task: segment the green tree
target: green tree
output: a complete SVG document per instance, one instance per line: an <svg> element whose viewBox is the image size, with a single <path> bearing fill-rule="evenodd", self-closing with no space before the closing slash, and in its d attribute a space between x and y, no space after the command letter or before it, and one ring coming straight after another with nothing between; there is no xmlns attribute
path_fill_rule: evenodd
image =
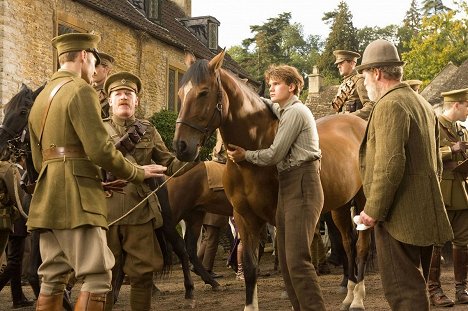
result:
<svg viewBox="0 0 468 311"><path fill-rule="evenodd" d="M262 25L256 25L250 26L253 36L252 38L244 39L241 45L231 47L228 51L232 58L238 62L248 73L262 81L264 71L272 64L288 64L297 67L304 75L310 73L313 65L317 60L321 43L319 36L310 36L304 39L303 29L302 25L298 23L290 23L291 13L281 13L278 17L270 18Z"/></svg>
<svg viewBox="0 0 468 311"><path fill-rule="evenodd" d="M335 58L333 54L333 50L341 49L346 50L359 51L359 43L357 37L357 31L352 22L352 15L346 2L341 1L335 11L325 13L322 20L331 25L330 27L331 31L326 41L324 50L319 59L318 66L323 74L332 76L338 78L339 74L334 64Z"/></svg>
<svg viewBox="0 0 468 311"><path fill-rule="evenodd" d="M458 65L468 59L468 4L461 2L459 10L451 10L443 13L437 14L427 18L423 18L421 30L416 37L411 40L410 46L411 50L402 54L402 58L407 64L405 67L405 75L409 78L416 78L421 80L426 83L432 80L437 73L450 61ZM458 12L460 17L455 13Z"/></svg>
<svg viewBox="0 0 468 311"><path fill-rule="evenodd" d="M397 34L399 29L397 25L392 24L381 28L379 27L365 27L357 30L357 37L359 42L359 46L358 51L364 51L368 44L373 41L377 39L384 39L393 42L398 41L398 37Z"/></svg>
<svg viewBox="0 0 468 311"><path fill-rule="evenodd" d="M422 4L423 12L424 17L428 17L442 13L445 13L451 10L451 9L444 5L442 1L443 0L423 0Z"/></svg>
<svg viewBox="0 0 468 311"><path fill-rule="evenodd" d="M398 42L397 48L400 53L408 52L410 48L410 43L413 38L418 35L421 25L421 14L418 8L416 0L412 0L409 10L406 13L405 17L403 21L403 25L398 29Z"/></svg>

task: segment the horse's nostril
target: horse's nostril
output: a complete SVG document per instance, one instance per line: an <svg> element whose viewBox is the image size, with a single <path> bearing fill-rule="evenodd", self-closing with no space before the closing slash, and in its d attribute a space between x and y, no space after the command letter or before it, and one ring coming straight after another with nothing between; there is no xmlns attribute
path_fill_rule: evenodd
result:
<svg viewBox="0 0 468 311"><path fill-rule="evenodd" d="M182 153L187 149L187 145L185 141L176 141L174 145L175 145L175 149L179 152L177 153Z"/></svg>

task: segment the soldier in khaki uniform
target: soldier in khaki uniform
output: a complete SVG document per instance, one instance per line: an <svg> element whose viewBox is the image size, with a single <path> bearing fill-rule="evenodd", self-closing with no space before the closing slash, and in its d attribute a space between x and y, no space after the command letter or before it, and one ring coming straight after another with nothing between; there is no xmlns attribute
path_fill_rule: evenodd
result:
<svg viewBox="0 0 468 311"><path fill-rule="evenodd" d="M442 193L446 210L454 233L453 246L453 258L456 294L455 293L455 303L468 304L468 292L466 291L468 255L468 204L467 183L468 171L461 172L453 169L461 162L467 159L468 130L457 121L465 122L468 115L468 88L441 93L444 98L444 112L438 117L440 126L440 149L444 166L441 184ZM431 303L436 306L453 306L454 302L444 294L441 287L440 278L441 244L434 247L428 282Z"/></svg>
<svg viewBox="0 0 468 311"><path fill-rule="evenodd" d="M392 310L409 310L428 311L429 307L425 280L419 268L424 253L432 250L432 245L443 243L454 238L444 206L439 181L442 171L442 166L439 148L439 128L436 116L430 104L406 84L400 82L403 72L403 64L394 45L386 40L379 39L372 42L365 49L362 64L356 68L359 72L363 71L366 86L370 99L375 101L360 149L360 163L364 192L367 200L364 209L360 214L361 222L365 225L374 227L377 255L384 292Z"/></svg>
<svg viewBox="0 0 468 311"><path fill-rule="evenodd" d="M338 113L351 113L362 118L362 119L367 120L374 104L369 98L364 84L364 80L363 76L357 73L355 69L357 63L357 59L360 58L360 54L352 51L342 50L335 50L333 53L336 59L335 64L336 64L341 76L344 78L338 90L338 92L332 102L332 106Z"/></svg>
<svg viewBox="0 0 468 311"><path fill-rule="evenodd" d="M28 230L40 230L40 250L43 262L38 270L42 280L41 290L36 306L37 310L61 310L63 293L69 272L74 269L77 278L82 279L83 285L74 310L103 310L111 287L111 269L114 264L114 259L106 241L107 217L105 197L101 181L99 166L126 180L137 182L142 182L144 178L162 176L166 168L160 165L137 166L125 159L108 140L108 135L101 120L98 96L90 84L99 56L96 47L101 38L97 35L81 33L74 33L57 36L51 41L59 56L60 69L53 75L50 81L36 99L29 117L29 125L32 153L34 165L39 175L30 207L29 218L27 222Z"/></svg>
<svg viewBox="0 0 468 311"><path fill-rule="evenodd" d="M101 116L103 119L109 117L109 104L107 96L103 89L104 89L104 84L107 78L110 74L113 68L114 62L115 62L114 57L108 54L99 51L100 60L100 64L97 65L95 74L93 75L92 84L93 88L95 89L98 94L99 99L101 106Z"/></svg>
<svg viewBox="0 0 468 311"><path fill-rule="evenodd" d="M197 255L199 259L202 263L207 272L211 274L213 278L223 277L213 272L213 268L216 255L220 238L220 234L225 231L224 230L228 224L228 216L221 215L212 213L206 213L203 220L203 227L205 230Z"/></svg>
<svg viewBox="0 0 468 311"><path fill-rule="evenodd" d="M420 86L422 85L422 81L420 80L412 79L414 80L406 80L402 82L405 83L409 85L415 92L419 93Z"/></svg>
<svg viewBox="0 0 468 311"><path fill-rule="evenodd" d="M153 272L161 271L163 266L163 260L160 248L154 230L162 226L162 218L158 198L155 194L137 208L132 210L141 201L152 191L147 184L136 185L130 182L123 190L124 193L113 192L107 199L109 230L107 234L109 247L114 255L116 263L112 271L113 285L116 281L121 267L130 280L131 289L130 294L130 303L131 309L140 311L151 310L151 301ZM109 102L112 113L110 118L105 120L105 126L111 139L110 143L114 143L129 161L141 165L156 163L167 166L167 174L172 175L187 163L178 160L169 152L156 128L148 121L135 118L135 110L139 102L138 95L141 89L141 82L138 77L128 72L119 72L108 77L103 88L109 97ZM177 174L180 175L192 168L196 163L189 163Z"/></svg>

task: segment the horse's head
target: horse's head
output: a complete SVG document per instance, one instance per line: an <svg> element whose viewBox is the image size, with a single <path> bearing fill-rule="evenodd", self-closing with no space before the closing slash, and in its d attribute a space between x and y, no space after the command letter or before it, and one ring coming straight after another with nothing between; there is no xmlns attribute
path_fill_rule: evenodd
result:
<svg viewBox="0 0 468 311"><path fill-rule="evenodd" d="M23 83L20 90L4 107L4 117L3 122L0 126L0 150L4 150L8 145L8 141L9 141L20 136L27 125L29 113L36 97L44 87L43 86L33 92L31 89L24 84Z"/></svg>
<svg viewBox="0 0 468 311"><path fill-rule="evenodd" d="M204 60L195 60L192 54L186 54L186 63L189 67L182 80L178 95L181 101L181 107L176 125L176 129L174 137L174 149L176 150L177 158L183 161L194 161L198 155L200 148L216 129L221 125L225 109L223 107L226 103L226 97L222 87L219 71L224 58L225 53L223 50L210 61Z"/></svg>

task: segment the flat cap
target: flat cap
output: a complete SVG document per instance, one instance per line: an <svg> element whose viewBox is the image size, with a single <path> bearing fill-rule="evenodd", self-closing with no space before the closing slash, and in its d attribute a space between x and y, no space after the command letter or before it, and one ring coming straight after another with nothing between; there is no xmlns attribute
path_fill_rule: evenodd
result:
<svg viewBox="0 0 468 311"><path fill-rule="evenodd" d="M464 88L466 89L450 90L452 91L442 92L441 95L444 99L444 102L461 102L468 101L468 88Z"/></svg>
<svg viewBox="0 0 468 311"><path fill-rule="evenodd" d="M334 50L333 53L336 59L334 64L337 64L342 62L346 60L351 61L357 62L357 59L361 57L362 56L358 53L353 51L343 50Z"/></svg>
<svg viewBox="0 0 468 311"><path fill-rule="evenodd" d="M105 66L111 67L114 63L115 61L114 57L108 54L103 52L99 52L99 55L101 59L101 64Z"/></svg>
<svg viewBox="0 0 468 311"><path fill-rule="evenodd" d="M99 35L87 33L68 33L70 34L65 34L52 38L52 44L57 50L59 56L67 52L80 51L84 50L90 52L94 54L96 58L96 65L100 64L100 59L98 49L97 51L97 46L101 39Z"/></svg>
<svg viewBox="0 0 468 311"><path fill-rule="evenodd" d="M139 77L129 72L123 71L111 75L107 78L104 84L104 92L109 95L113 91L122 89L126 89L131 90L138 94L141 91L142 83Z"/></svg>

